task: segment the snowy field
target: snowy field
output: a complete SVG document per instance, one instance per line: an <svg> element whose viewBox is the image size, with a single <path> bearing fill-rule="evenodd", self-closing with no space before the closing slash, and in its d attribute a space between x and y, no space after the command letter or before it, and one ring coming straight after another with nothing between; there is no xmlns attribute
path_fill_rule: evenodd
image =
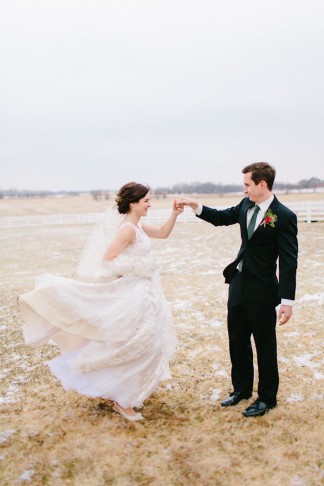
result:
<svg viewBox="0 0 324 486"><path fill-rule="evenodd" d="M232 485L237 484L309 486L322 484L324 479L323 466L323 303L324 223L299 224L300 255L299 260L297 300L292 321L278 329L278 349L281 380L277 408L259 419L246 419L240 413L249 404L245 401L229 410L220 408L220 399L225 397L230 389L230 370L226 324L227 286L223 283L222 270L235 256L239 245L239 227L214 228L207 223L178 224L169 240L152 242L160 268L162 281L173 312L179 340L176 354L171 364L172 380L162 384L145 404L143 411L146 420L136 424L127 423L112 411L111 403L80 396L73 392L65 392L43 364L59 352L49 345L35 350L24 346L21 333L21 321L16 302L17 295L32 289L35 276L43 272L72 276L90 226L84 225L8 229L0 231L0 258L1 264L0 287L1 384L0 401L0 484L5 485L130 485Z"/></svg>

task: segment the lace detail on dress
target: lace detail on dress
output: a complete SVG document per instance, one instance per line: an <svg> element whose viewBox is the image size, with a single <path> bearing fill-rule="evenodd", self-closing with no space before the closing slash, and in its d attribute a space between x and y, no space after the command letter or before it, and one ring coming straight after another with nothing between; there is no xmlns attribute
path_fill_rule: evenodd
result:
<svg viewBox="0 0 324 486"><path fill-rule="evenodd" d="M134 227L136 239L134 245L138 244L142 244L145 246L146 250L151 248L151 243L149 238L144 231L141 226L134 225L134 224L129 222L125 222L119 227L118 231L119 231L126 226L130 226ZM131 244L130 247L132 246Z"/></svg>
<svg viewBox="0 0 324 486"><path fill-rule="evenodd" d="M134 243L130 245L117 257L111 260L106 260L102 262L103 265L111 275L118 276L135 275L141 277L151 277L153 272L156 270L157 266L151 252L151 243L149 238L141 227L139 227L129 222L126 222L120 226L119 231L125 226L129 225L135 228L135 234L136 238Z"/></svg>
<svg viewBox="0 0 324 486"><path fill-rule="evenodd" d="M131 259L124 255L120 255L112 260L104 261L103 264L111 274L118 277L130 275L135 275L139 277L151 277L153 272L156 270L156 263L152 255L144 256L138 255L135 262L133 258Z"/></svg>
<svg viewBox="0 0 324 486"><path fill-rule="evenodd" d="M78 354L77 359L72 365L75 369L82 373L88 372L111 366L125 365L128 361L130 363L135 361L145 354L151 343L154 336L154 329L152 325L146 328L145 332L139 328L133 331L133 336L131 336L129 340L122 343L108 354L106 343L96 342L84 347Z"/></svg>

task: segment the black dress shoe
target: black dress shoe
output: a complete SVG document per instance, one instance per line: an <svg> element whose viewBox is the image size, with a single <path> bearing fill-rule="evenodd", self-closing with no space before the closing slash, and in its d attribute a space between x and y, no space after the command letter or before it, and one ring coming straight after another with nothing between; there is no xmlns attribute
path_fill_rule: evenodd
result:
<svg viewBox="0 0 324 486"><path fill-rule="evenodd" d="M262 416L271 409L275 407L277 403L270 403L272 404L266 403L264 402L259 399L258 399L253 403L244 411L243 410L243 415L246 417L253 417Z"/></svg>
<svg viewBox="0 0 324 486"><path fill-rule="evenodd" d="M251 393L235 392L232 392L225 400L221 402L221 406L223 407L234 406L238 404L241 400L245 399L249 399L252 395Z"/></svg>

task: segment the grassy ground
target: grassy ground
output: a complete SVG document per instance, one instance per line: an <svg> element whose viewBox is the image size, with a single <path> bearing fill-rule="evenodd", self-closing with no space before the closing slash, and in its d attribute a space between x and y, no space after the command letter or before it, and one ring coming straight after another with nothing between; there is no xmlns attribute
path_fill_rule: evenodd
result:
<svg viewBox="0 0 324 486"><path fill-rule="evenodd" d="M100 399L93 400L73 392L66 392L43 364L58 353L56 348L48 346L32 350L23 344L20 318L16 304L16 296L33 288L34 277L44 271L69 277L75 269L89 226L55 226L1 230L0 239L1 342L0 441L0 485L112 485L117 486L208 485L272 485L311 486L323 483L323 361L323 257L324 224L299 224L300 256L298 278L297 303L291 321L278 329L278 348L281 381L277 408L257 419L245 419L240 412L250 403L244 402L228 410L220 409L220 401L230 390L229 362L226 323L226 307L227 287L223 284L222 269L235 256L239 243L238 227L215 228L205 223L179 223L168 241L153 241L166 294L172 308L179 341L176 353L171 363L172 379L160 386L146 402L142 411L146 421L131 424L113 412L111 403Z"/></svg>

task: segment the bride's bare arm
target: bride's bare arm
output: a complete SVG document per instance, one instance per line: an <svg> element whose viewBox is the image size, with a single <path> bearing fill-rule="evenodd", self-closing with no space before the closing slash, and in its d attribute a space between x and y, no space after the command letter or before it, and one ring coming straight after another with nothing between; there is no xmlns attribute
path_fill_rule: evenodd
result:
<svg viewBox="0 0 324 486"><path fill-rule="evenodd" d="M126 226L119 231L114 239L109 245L106 250L103 256L103 260L111 260L119 255L129 244L133 244L135 241L135 228L131 226Z"/></svg>
<svg viewBox="0 0 324 486"><path fill-rule="evenodd" d="M158 238L163 239L168 238L173 228L177 218L179 214L183 213L183 207L177 207L174 201L171 215L167 221L160 227L154 227L149 225L143 224L142 227L144 231L149 237L154 238Z"/></svg>

